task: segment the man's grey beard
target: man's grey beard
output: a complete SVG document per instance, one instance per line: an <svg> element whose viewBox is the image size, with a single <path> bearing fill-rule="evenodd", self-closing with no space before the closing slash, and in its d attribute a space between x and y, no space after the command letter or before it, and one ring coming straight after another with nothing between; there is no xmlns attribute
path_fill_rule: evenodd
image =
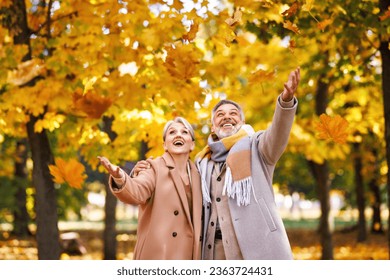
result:
<svg viewBox="0 0 390 280"><path fill-rule="evenodd" d="M242 125L243 124L236 124L233 129L229 132L221 132L221 129L216 130L214 133L217 135L218 139L220 139L228 137L232 135L233 135L239 131Z"/></svg>

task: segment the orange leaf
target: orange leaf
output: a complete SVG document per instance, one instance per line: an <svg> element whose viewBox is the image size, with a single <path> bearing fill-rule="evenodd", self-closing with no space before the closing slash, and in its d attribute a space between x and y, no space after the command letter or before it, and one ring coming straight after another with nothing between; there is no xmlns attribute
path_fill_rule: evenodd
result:
<svg viewBox="0 0 390 280"><path fill-rule="evenodd" d="M338 115L331 117L323 113L320 117L320 122L317 123L316 128L318 134L318 138L325 140L330 140L340 144L345 144L348 135L347 131L348 127L348 123L345 119Z"/></svg>
<svg viewBox="0 0 390 280"><path fill-rule="evenodd" d="M290 40L289 43L289 47L288 47L291 52L294 53L294 52L296 48L296 44L295 40Z"/></svg>
<svg viewBox="0 0 390 280"><path fill-rule="evenodd" d="M282 14L282 15L287 17L288 18L296 14L298 11L300 7L300 5L298 1L295 1L288 10L284 11Z"/></svg>
<svg viewBox="0 0 390 280"><path fill-rule="evenodd" d="M49 171L53 177L53 181L60 184L64 183L68 183L70 187L81 189L85 179L86 179L85 167L75 159L71 159L67 162L61 158L57 158L55 161L55 165L49 165Z"/></svg>
<svg viewBox="0 0 390 280"><path fill-rule="evenodd" d="M378 18L382 21L387 20L385 19L390 18L390 6L389 6L387 11L385 11L384 15L383 15Z"/></svg>
<svg viewBox="0 0 390 280"><path fill-rule="evenodd" d="M296 34L300 34L300 31L298 27L296 27L298 26L294 24L290 21L288 19L285 23L284 21L283 27L292 31L296 33Z"/></svg>
<svg viewBox="0 0 390 280"><path fill-rule="evenodd" d="M75 109L81 111L86 114L90 118L99 119L102 115L112 104L112 100L109 98L101 96L92 91L90 91L85 94L83 94L76 90L76 91L73 95L73 104Z"/></svg>
<svg viewBox="0 0 390 280"><path fill-rule="evenodd" d="M185 40L192 41L196 38L196 35L199 29L199 27L198 23L193 23L195 24L192 24L189 32L183 36L184 41Z"/></svg>
<svg viewBox="0 0 390 280"><path fill-rule="evenodd" d="M327 19L325 20L324 20L318 23L317 26L321 31L325 31L323 30L328 26L333 23L333 20L331 19Z"/></svg>

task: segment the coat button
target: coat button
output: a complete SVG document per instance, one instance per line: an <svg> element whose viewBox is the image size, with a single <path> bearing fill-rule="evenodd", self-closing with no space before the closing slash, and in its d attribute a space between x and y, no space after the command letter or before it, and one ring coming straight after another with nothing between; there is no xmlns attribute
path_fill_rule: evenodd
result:
<svg viewBox="0 0 390 280"><path fill-rule="evenodd" d="M212 247L210 243L208 246L208 249L211 249Z"/></svg>
<svg viewBox="0 0 390 280"><path fill-rule="evenodd" d="M214 226L214 222L209 223L212 225L210 226Z"/></svg>
<svg viewBox="0 0 390 280"><path fill-rule="evenodd" d="M219 198L216 198L216 201L219 202L221 201L221 198L217 197Z"/></svg>
<svg viewBox="0 0 390 280"><path fill-rule="evenodd" d="M217 181L221 181L221 177L217 177Z"/></svg>
<svg viewBox="0 0 390 280"><path fill-rule="evenodd" d="M176 217L179 213L179 211L177 210L176 211L175 209L174 214Z"/></svg>
<svg viewBox="0 0 390 280"><path fill-rule="evenodd" d="M172 235L174 237L178 236L177 235L177 232L173 232Z"/></svg>

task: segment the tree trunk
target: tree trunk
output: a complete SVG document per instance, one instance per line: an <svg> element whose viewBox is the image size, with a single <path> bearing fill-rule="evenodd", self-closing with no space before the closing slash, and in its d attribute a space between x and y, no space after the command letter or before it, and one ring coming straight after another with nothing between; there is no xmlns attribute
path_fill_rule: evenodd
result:
<svg viewBox="0 0 390 280"><path fill-rule="evenodd" d="M387 33L385 38L381 40L380 50L382 61L382 86L384 102L385 131L386 151L387 166L390 167L390 53L389 46L390 42ZM383 13L387 10L390 5L390 0L380 0L379 4L381 12ZM388 205L388 209L390 209L390 172L387 172L387 191ZM390 214L388 217L388 240L389 260L390 258Z"/></svg>
<svg viewBox="0 0 390 280"><path fill-rule="evenodd" d="M40 133L36 133L34 130L35 123L38 121L38 117L30 116L30 120L27 124L28 137L32 153L33 165L33 183L36 189L36 201L35 205L36 209L36 218L37 230L36 235L38 247L38 258L41 260L55 260L59 259L61 251L59 238L58 221L56 195L53 181L52 181L48 165L53 163L53 159L48 138L45 132L45 130Z"/></svg>
<svg viewBox="0 0 390 280"><path fill-rule="evenodd" d="M330 224L330 212L331 208L330 203L330 186L328 166L326 162L323 164L318 164L313 162L309 162L311 169L316 181L317 185L317 191L319 198L321 206L321 214L319 228L320 237L322 249L322 253L321 260L334 260L333 249L332 230Z"/></svg>
<svg viewBox="0 0 390 280"><path fill-rule="evenodd" d="M117 248L117 241L116 236L117 238L116 223L116 213L117 199L111 192L108 185L108 180L109 176L106 176L105 185L106 194L105 201L105 210L104 229L103 233L104 247L104 255L103 260L116 260Z"/></svg>
<svg viewBox="0 0 390 280"><path fill-rule="evenodd" d="M310 162L311 169L316 180L317 184L317 190L319 198L321 205L320 230L322 250L322 260L332 260L334 257L333 252L333 248L332 231L330 225L330 190L330 186L329 173L327 161L322 164L318 164L314 162ZM315 99L315 109L318 116L326 112L328 101L328 83L324 81L324 75L321 75L318 82Z"/></svg>
<svg viewBox="0 0 390 280"><path fill-rule="evenodd" d="M358 231L357 242L363 242L367 240L366 220L365 215L365 202L364 189L362 173L362 162L360 150L360 143L354 143L353 148L354 156L353 154L354 167L355 181L356 191L356 195L358 211Z"/></svg>
<svg viewBox="0 0 390 280"><path fill-rule="evenodd" d="M117 200L115 196L111 192L109 188L108 182L109 176L106 176L105 182L104 182L106 194L105 201L105 208L104 229L103 233L104 247L104 253L103 260L115 260L117 253L117 244L116 217L116 212ZM112 118L104 117L103 120L103 131L107 133L111 141L114 141L117 136L112 130Z"/></svg>
<svg viewBox="0 0 390 280"><path fill-rule="evenodd" d="M14 171L15 176L16 186L17 190L15 196L16 209L13 214L14 216L13 229L12 233L18 237L26 237L31 235L28 225L30 220L27 210L26 205L26 189L28 182L28 173L26 169L27 153L27 142L26 138L16 142L16 147L15 172Z"/></svg>
<svg viewBox="0 0 390 280"><path fill-rule="evenodd" d="M30 115L30 119L27 125L28 140L32 154L33 165L33 174L32 178L33 184L36 189L36 220L37 228L36 235L38 247L38 258L54 260L59 259L60 255L60 248L56 199L54 185L48 167L53 161L52 155L45 129L40 133L34 132L34 126L38 119L37 117ZM23 44L27 46L29 51L23 60L27 60L31 59L30 35L27 23L26 6L24 1L12 1L11 10L16 19L16 26L11 27L18 31L14 38L14 44ZM33 80L30 84L34 84Z"/></svg>
<svg viewBox="0 0 390 280"><path fill-rule="evenodd" d="M376 160L374 166L372 177L368 184L369 187L373 197L373 200L371 206L373 212L372 216L371 233L378 234L382 234L385 232L384 231L381 218L381 210L380 208L382 203L381 196L380 187L378 184L378 179L379 179L381 175L380 174L379 165L377 161L378 160ZM377 159L378 153L377 149L375 147L371 149L373 154L374 158Z"/></svg>

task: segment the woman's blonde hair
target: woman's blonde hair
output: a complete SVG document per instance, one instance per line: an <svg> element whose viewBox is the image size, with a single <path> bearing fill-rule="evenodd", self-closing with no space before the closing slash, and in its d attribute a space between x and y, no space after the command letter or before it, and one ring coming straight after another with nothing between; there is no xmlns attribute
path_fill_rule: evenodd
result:
<svg viewBox="0 0 390 280"><path fill-rule="evenodd" d="M175 117L174 119L167 122L164 127L163 132L163 139L165 142L166 134L170 126L174 123L180 123L184 125L184 126L189 132L191 136L193 141L195 140L195 136L193 127L191 125L185 118L181 117Z"/></svg>

